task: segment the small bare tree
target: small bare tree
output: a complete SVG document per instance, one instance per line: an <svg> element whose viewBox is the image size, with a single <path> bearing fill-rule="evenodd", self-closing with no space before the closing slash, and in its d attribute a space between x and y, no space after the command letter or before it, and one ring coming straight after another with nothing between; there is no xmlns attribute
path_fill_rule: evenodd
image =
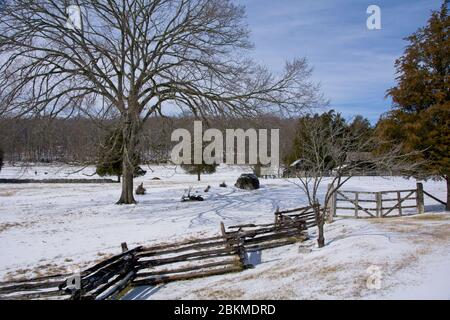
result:
<svg viewBox="0 0 450 320"><path fill-rule="evenodd" d="M400 146L392 149L382 154L376 154L368 151L374 150L379 142L368 133L366 128L351 130L339 115L335 117L328 115L302 118L298 139L302 139L301 147L298 153L300 162L300 171L296 173L297 180L293 182L301 188L306 195L310 206L314 209L315 217L318 229L318 248L325 246L324 227L328 213L326 208L332 197L343 185L356 175L376 175L397 173L412 174L418 165L411 162L411 154L401 154ZM319 189L324 180L331 185L325 194L321 207ZM350 154L360 154L364 157L349 157Z"/></svg>
<svg viewBox="0 0 450 320"><path fill-rule="evenodd" d="M0 11L0 99L1 113L17 116L32 115L79 115L101 118L112 114L120 119L123 141L123 166L122 193L118 204L135 204L133 193L133 162L138 136L144 123L151 115L160 114L168 106L177 106L199 117L218 114L247 116L275 108L284 112L295 112L316 103L319 97L317 87L310 82L311 71L305 59L297 59L287 64L283 75L275 76L265 68L257 65L247 57L250 47L244 8L228 0L72 0L16 0L5 2ZM73 19L68 19L68 12Z"/></svg>

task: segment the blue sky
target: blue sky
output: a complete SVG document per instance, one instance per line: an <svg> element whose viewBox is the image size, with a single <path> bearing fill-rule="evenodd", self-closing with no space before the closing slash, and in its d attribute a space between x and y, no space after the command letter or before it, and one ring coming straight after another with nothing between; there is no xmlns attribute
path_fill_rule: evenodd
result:
<svg viewBox="0 0 450 320"><path fill-rule="evenodd" d="M341 112L347 119L360 113L375 123L381 114L391 108L391 101L385 98L386 90L395 84L394 62L402 53L407 43L404 38L426 24L431 12L440 8L443 0L389 0L382 1L348 0L239 0L238 2L246 6L248 21L251 32L251 38L256 47L253 53L256 60L269 66L275 71L281 71L286 59L306 56L314 70L314 79L322 84L322 90L331 103L331 108ZM367 30L366 21L369 16L366 12L368 5L378 5L381 9L382 30Z"/></svg>

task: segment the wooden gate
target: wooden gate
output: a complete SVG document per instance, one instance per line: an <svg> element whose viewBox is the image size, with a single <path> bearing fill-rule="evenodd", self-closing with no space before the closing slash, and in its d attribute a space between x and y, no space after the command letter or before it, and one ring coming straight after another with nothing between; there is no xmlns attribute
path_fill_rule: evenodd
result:
<svg viewBox="0 0 450 320"><path fill-rule="evenodd" d="M374 192L364 191L352 191L340 190L335 193L333 197L331 206L335 216L353 216L357 218L381 218L395 216L403 216L408 209L417 209L413 212L420 214L424 213L424 193L422 183L417 183L417 189L385 191Z"/></svg>

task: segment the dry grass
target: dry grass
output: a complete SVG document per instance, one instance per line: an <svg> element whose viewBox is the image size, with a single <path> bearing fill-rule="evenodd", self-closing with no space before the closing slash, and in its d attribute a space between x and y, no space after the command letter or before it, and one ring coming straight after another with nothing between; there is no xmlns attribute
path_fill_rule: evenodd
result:
<svg viewBox="0 0 450 320"><path fill-rule="evenodd" d="M17 192L18 191L9 190L7 191L0 191L0 197L9 197L14 196Z"/></svg>
<svg viewBox="0 0 450 320"><path fill-rule="evenodd" d="M14 228L29 228L39 222L37 221L27 221L25 222L10 222L0 223L0 233L8 230Z"/></svg>
<svg viewBox="0 0 450 320"><path fill-rule="evenodd" d="M23 225L20 223L1 223L0 226L0 233L12 228L19 227Z"/></svg>
<svg viewBox="0 0 450 320"><path fill-rule="evenodd" d="M198 289L193 291L193 292L198 298L202 299L223 300L227 300L240 299L244 296L244 291L240 289L234 289L226 288L228 289L218 290L210 290Z"/></svg>
<svg viewBox="0 0 450 320"><path fill-rule="evenodd" d="M415 220L436 221L441 221L450 220L450 215L446 214L428 214L424 215L417 215L410 218L411 219Z"/></svg>
<svg viewBox="0 0 450 320"><path fill-rule="evenodd" d="M285 287L284 288L278 289L271 292L255 296L255 299L260 300L291 300L296 296L296 292L293 288Z"/></svg>
<svg viewBox="0 0 450 320"><path fill-rule="evenodd" d="M42 264L35 268L26 268L18 269L12 272L8 272L5 277L5 281L19 281L26 278L36 278L46 276L59 274L63 273L67 273L67 268L51 263L46 264Z"/></svg>
<svg viewBox="0 0 450 320"><path fill-rule="evenodd" d="M424 247L416 250L401 257L400 259L396 260L391 264L390 269L394 272L398 272L407 268L418 262L419 258L424 255L429 254L432 250L428 247Z"/></svg>
<svg viewBox="0 0 450 320"><path fill-rule="evenodd" d="M407 237L411 241L416 244L421 244L428 245L437 244L441 245L445 242L450 241L450 223L446 223L450 220L448 215L425 215L421 216L417 216L406 218L399 218L386 220L384 219L374 219L369 222L379 225L381 229L391 232L400 233ZM433 223L424 223L429 221Z"/></svg>

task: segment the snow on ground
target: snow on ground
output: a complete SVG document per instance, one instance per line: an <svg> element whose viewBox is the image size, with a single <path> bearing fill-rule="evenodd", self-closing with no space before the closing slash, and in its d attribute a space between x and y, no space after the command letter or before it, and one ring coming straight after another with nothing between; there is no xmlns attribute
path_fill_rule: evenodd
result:
<svg viewBox="0 0 450 320"><path fill-rule="evenodd" d="M273 213L277 207L284 209L306 205L306 200L300 189L291 182L283 179L262 180L262 189L255 191L238 190L232 186L241 172L249 172L248 168L221 166L215 174L202 176L202 182L196 182L196 176L184 174L180 168L165 166L148 167L146 176L136 179L136 183L144 182L148 194L137 197L139 205L123 206L114 205L120 194L120 184L0 184L0 278L32 276L82 268L109 255L120 253L121 242L127 242L129 247L200 235L218 235L221 220L227 225L239 223L268 222L273 220ZM365 298L437 298L450 299L450 277L448 273L450 265L450 215L443 212L443 207L430 199L426 199L426 215L372 220L339 219L326 227L327 246L320 250L315 247L315 230L310 230L311 240L304 243L262 252L262 262L253 269L235 274L169 284L155 288L138 288L128 295L129 299L206 298L268 299ZM46 179L55 178L96 178L93 167L84 169L65 166L43 166L35 165L26 168L7 166L0 172L0 178ZM344 188L348 190L366 190L415 189L416 180L399 178L359 177L351 179ZM207 198L205 202L180 202L181 196L190 185ZM371 265L377 267L381 274L381 289L368 289L366 283ZM445 200L445 183L432 181L424 183L426 190ZM212 187L209 193L202 193L208 184ZM218 187L224 181L228 184L227 188ZM320 192L327 191L325 183ZM156 177L162 180L151 180Z"/></svg>

